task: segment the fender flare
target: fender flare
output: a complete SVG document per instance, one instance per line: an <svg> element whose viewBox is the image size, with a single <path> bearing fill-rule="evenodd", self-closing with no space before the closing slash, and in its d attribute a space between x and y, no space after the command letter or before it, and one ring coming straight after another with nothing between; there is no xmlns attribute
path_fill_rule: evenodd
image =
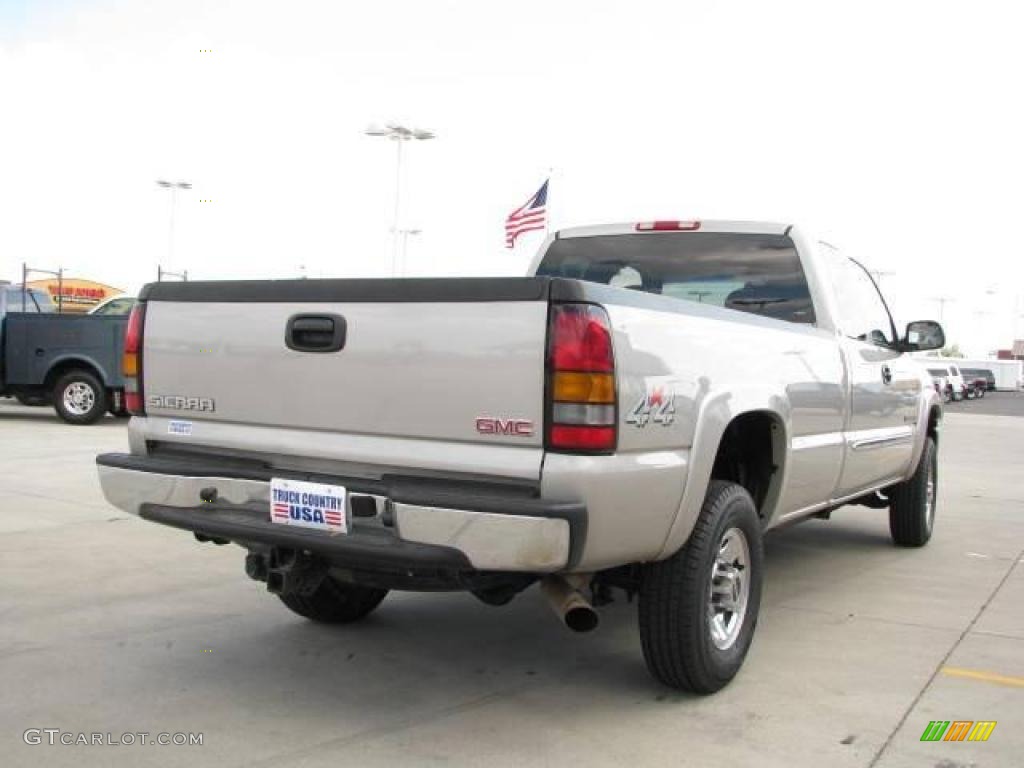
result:
<svg viewBox="0 0 1024 768"><path fill-rule="evenodd" d="M659 560L672 556L685 544L693 528L708 488L718 451L727 429L738 417L753 413L763 413L772 417L781 432L773 441L773 446L780 443L784 450L775 462L778 468L774 475L761 511L763 520L767 522L773 515L782 489L785 485L788 468L787 456L791 429L788 398L773 395L766 403L763 398L743 399L742 407L737 407L737 393L722 392L707 397L701 404L697 416L697 426L690 449L690 461L683 493L661 549L654 559Z"/></svg>
<svg viewBox="0 0 1024 768"><path fill-rule="evenodd" d="M932 387L927 387L925 391L925 396L920 398L914 447L911 456L906 475L903 479L909 479L916 471L923 451L926 438L928 434L928 426L934 412L936 416L936 432L940 428L943 415L943 410L941 400Z"/></svg>
<svg viewBox="0 0 1024 768"><path fill-rule="evenodd" d="M112 388L111 379L105 367L90 356L77 353L69 353L56 358L49 364L44 380L50 388L54 386L59 375L56 370L63 368L69 370L80 368L89 370L99 377L101 384L107 389Z"/></svg>

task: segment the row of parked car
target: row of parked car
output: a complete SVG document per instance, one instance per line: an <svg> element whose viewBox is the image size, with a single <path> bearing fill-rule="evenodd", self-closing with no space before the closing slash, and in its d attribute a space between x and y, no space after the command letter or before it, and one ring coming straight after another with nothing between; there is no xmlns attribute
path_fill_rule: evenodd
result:
<svg viewBox="0 0 1024 768"><path fill-rule="evenodd" d="M928 364L927 369L932 378L935 390L942 398L944 402L957 401L984 397L987 391L994 391L996 387L996 381L994 373L988 369L961 368L953 363L944 363L940 365Z"/></svg>

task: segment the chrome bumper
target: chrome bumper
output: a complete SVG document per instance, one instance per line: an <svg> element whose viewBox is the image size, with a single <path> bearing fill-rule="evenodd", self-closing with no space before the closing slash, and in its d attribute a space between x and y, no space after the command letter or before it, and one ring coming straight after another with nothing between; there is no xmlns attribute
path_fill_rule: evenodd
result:
<svg viewBox="0 0 1024 768"><path fill-rule="evenodd" d="M582 539L574 546L573 535L583 536L583 524L570 525L586 517L581 505L546 503L536 499L510 499L507 514L493 508L503 506L500 499L488 498L487 510L467 508L478 498L468 493L463 500L448 490L432 495L421 489L416 494L396 492L383 488L350 494L374 498L376 516L349 516L350 532L342 535L303 531L313 550L320 541L342 559L348 550L365 562L369 551L386 551L393 567L402 549L381 550L381 542L427 545L461 553L470 568L483 571L557 572L566 569L582 547ZM112 455L97 459L100 483L107 501L125 512L190 530L240 540L273 541L273 537L296 534L293 528L269 522L270 479L158 472L151 467L129 468L123 464L145 464L144 458ZM201 496L208 496L214 488L217 504L204 504ZM337 478L338 485L347 485L344 478ZM531 505L523 512L525 502Z"/></svg>

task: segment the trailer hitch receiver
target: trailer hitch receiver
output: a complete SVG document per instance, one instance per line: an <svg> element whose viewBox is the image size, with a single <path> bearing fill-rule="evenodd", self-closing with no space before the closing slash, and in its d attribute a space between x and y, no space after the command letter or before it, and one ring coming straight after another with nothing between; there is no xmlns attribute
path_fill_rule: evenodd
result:
<svg viewBox="0 0 1024 768"><path fill-rule="evenodd" d="M266 582L268 591L274 594L293 594L308 596L314 593L327 575L327 563L322 560L299 550L274 546L268 550L248 553L245 563L246 574L252 579Z"/></svg>

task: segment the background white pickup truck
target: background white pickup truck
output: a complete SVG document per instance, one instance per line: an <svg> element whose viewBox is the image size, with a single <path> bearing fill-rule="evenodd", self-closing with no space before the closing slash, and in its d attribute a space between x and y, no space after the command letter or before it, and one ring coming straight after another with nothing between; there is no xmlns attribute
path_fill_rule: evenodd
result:
<svg viewBox="0 0 1024 768"><path fill-rule="evenodd" d="M491 279L326 280L163 283L146 286L130 321L125 348L131 453L97 457L103 489L112 504L146 519L191 531L202 541L237 542L248 550L245 569L298 613L318 621L350 622L372 612L389 589L470 590L487 603L502 604L537 580L569 627L583 631L598 623L592 603L610 599L613 587L639 593L640 630L649 670L666 684L702 692L716 691L736 674L751 642L760 602L763 531L852 502L887 509L894 542L917 547L929 540L934 518L940 405L926 373L905 353L944 345L940 326L924 320L898 332L871 276L857 263L781 224L660 221L562 231L548 238L527 277Z"/></svg>

